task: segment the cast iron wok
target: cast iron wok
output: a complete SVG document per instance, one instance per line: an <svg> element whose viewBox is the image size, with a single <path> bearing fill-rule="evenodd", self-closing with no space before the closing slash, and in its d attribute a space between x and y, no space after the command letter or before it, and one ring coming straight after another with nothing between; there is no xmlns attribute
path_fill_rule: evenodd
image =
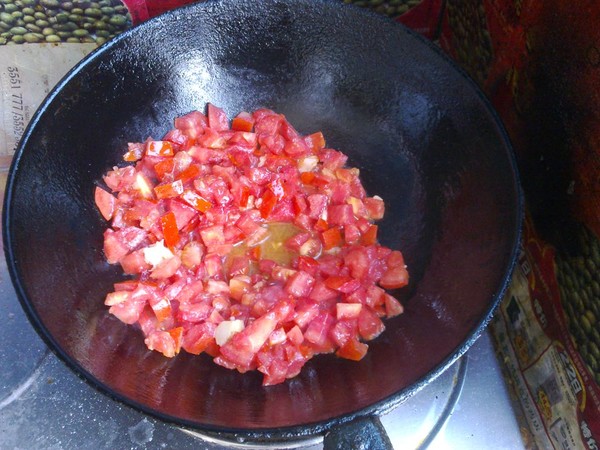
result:
<svg viewBox="0 0 600 450"><path fill-rule="evenodd" d="M46 342L75 371L107 394L163 419L205 431L250 434L254 436L294 436L321 432L340 424L388 410L432 380L467 350L484 328L507 285L515 259L521 219L521 198L512 151L498 118L472 82L432 45L389 19L332 1L296 0L223 0L197 4L167 13L125 33L93 53L66 76L44 102L32 120L15 155L8 182L3 220L4 245L11 276L23 307ZM102 300L114 282L123 278L119 268L105 263L101 239L106 224L94 206L93 191L102 174L119 162L128 142L161 137L171 126L173 117L204 107L208 101L224 108L229 115L266 106L282 113L304 134L322 129L329 146L344 151L359 169L368 192L385 198L387 216L379 223L381 243L403 251L412 277L410 287L398 293L407 308L404 315L387 322L386 332L372 343L366 358L357 363L326 355L311 360L297 378L263 389L259 373L241 374L218 367L207 357L182 354L171 360L145 349L140 332L108 315Z"/></svg>

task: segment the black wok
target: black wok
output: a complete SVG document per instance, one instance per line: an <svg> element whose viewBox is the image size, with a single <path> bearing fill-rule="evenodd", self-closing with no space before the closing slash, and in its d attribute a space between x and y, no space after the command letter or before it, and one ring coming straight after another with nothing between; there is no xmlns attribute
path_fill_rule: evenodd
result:
<svg viewBox="0 0 600 450"><path fill-rule="evenodd" d="M506 288L515 259L521 220L521 196L511 147L495 114L475 85L434 46L399 25L377 15L333 1L295 0L223 0L197 4L167 13L121 35L89 56L63 79L34 116L17 150L8 182L3 220L4 245L11 277L28 317L51 348L74 370L105 393L167 421L206 431L268 437L289 437L317 433L388 410L424 386L463 354L485 327ZM412 278L409 288L398 293L407 308L405 314L387 322L387 331L372 343L365 359L357 363L330 356L320 356L308 363L298 378L264 389L259 374L240 374L215 365L207 358L181 354L172 361L145 349L141 333L108 315L102 299L122 273L103 261L102 234L106 224L94 206L93 191L102 174L119 162L127 142L162 137L176 116L205 106L210 101L232 114L265 106L284 114L304 134L322 129L330 146L348 153L352 165L359 167L368 193L383 196L388 209L379 229L382 244L403 250Z"/></svg>

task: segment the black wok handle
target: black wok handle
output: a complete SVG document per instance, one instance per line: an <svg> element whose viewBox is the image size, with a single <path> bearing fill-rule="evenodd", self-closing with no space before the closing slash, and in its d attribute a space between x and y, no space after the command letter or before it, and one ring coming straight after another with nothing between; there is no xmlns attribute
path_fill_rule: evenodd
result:
<svg viewBox="0 0 600 450"><path fill-rule="evenodd" d="M350 450L354 449L367 450L393 450L393 446L381 422L377 416L369 416L365 417L360 417L333 428L324 436L324 450Z"/></svg>

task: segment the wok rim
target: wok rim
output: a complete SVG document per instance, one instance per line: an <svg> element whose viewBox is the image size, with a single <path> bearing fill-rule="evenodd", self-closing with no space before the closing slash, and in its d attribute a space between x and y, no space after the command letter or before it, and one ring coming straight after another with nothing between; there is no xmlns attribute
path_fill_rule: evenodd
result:
<svg viewBox="0 0 600 450"><path fill-rule="evenodd" d="M514 229L510 230L514 238L501 282L491 300L484 316L471 330L467 337L452 353L416 382L364 408L316 422L273 428L231 428L199 423L163 413L116 392L84 368L64 351L41 321L26 294L12 245L13 237L11 221L12 201L19 164L34 129L53 101L74 78L90 64L120 42L151 27L168 17L177 15L193 9L202 9L211 4L221 3L225 0L208 0L204 2L189 4L166 12L129 29L92 51L66 73L41 103L26 128L14 154L8 174L2 212L2 234L4 250L8 271L18 299L30 323L51 351L74 373L97 391L110 398L162 421L178 426L195 430L244 436L257 439L274 439L290 440L322 434L329 429L355 419L385 414L425 387L463 356L484 331L491 320L508 288L517 262L524 218L524 195L521 185L516 156L507 131L498 114L479 86L448 54L421 35L402 24L375 12L352 5L348 5L331 0L318 0L319 3L341 8L350 8L389 24L393 24L434 52L463 79L480 100L482 106L489 114L503 142L514 182L513 186L516 205Z"/></svg>

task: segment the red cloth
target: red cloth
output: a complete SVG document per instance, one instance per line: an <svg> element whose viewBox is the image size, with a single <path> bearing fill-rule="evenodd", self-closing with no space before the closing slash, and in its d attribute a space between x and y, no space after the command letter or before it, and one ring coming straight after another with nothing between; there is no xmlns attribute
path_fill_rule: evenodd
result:
<svg viewBox="0 0 600 450"><path fill-rule="evenodd" d="M136 25L155 16L167 11L187 4L193 3L197 0L123 0L123 2L128 9L131 15L133 24Z"/></svg>

